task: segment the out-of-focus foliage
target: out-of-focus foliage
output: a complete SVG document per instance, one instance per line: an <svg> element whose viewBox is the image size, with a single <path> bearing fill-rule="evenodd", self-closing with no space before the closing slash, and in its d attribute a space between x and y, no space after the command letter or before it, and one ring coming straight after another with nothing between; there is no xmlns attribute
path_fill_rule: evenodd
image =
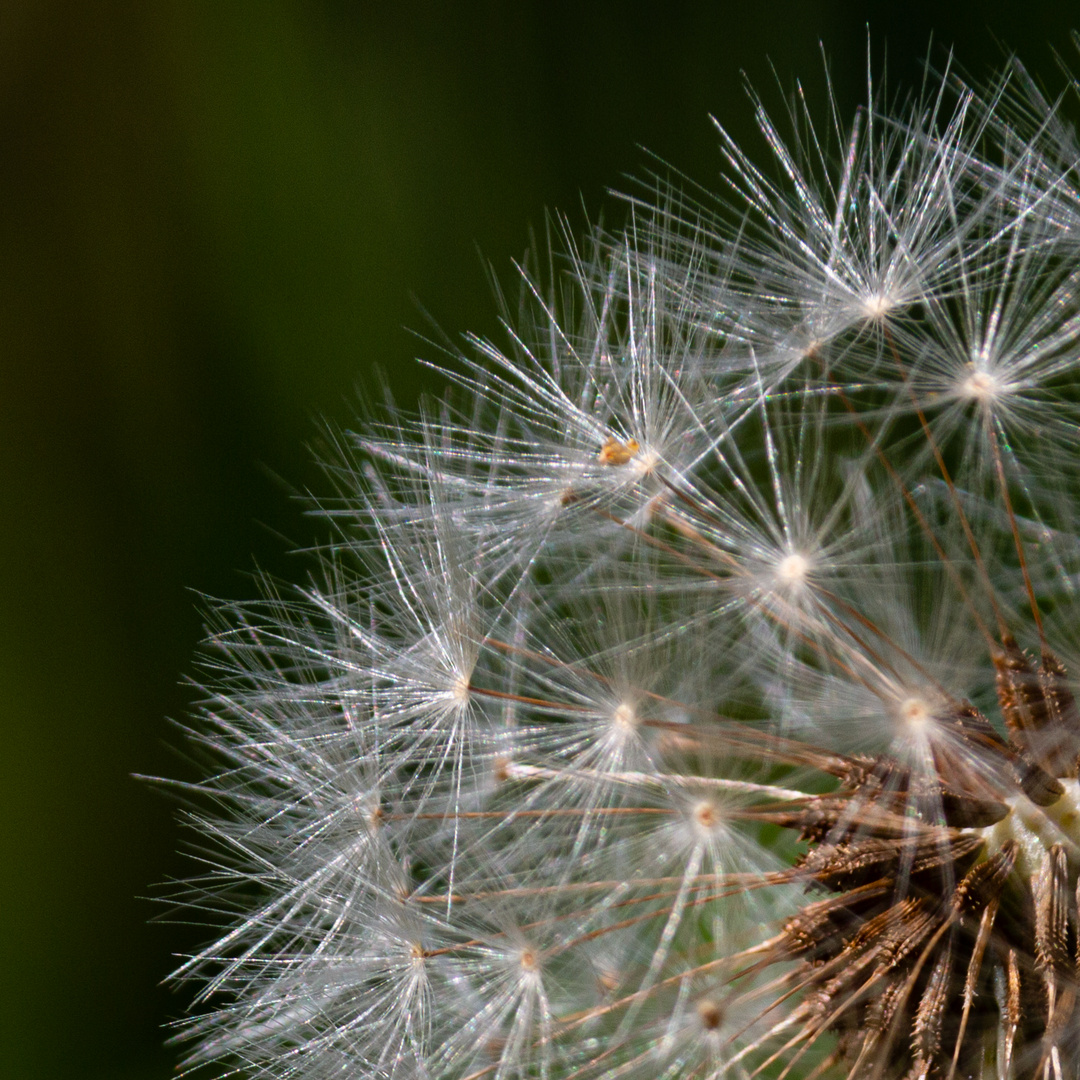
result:
<svg viewBox="0 0 1080 1080"><path fill-rule="evenodd" d="M352 386L376 387L371 367L381 365L396 396L409 403L422 387L413 355L435 353L402 329L427 327L413 294L442 326L492 332L492 304L477 248L504 272L548 207L598 215L605 189L649 168L639 142L697 179L713 183L720 159L706 113L747 116L730 101L741 92L741 66L762 87L770 57L786 87L797 73L818 77L817 39L824 40L839 97L854 102L865 67L865 17L845 4L794 2L761 6L581 4L365 4L356 0L81 4L9 0L0 19L0 683L3 695L3 1070L13 1078L167 1077L175 1059L160 1047L160 1023L184 1004L157 986L177 952L207 938L203 928L148 926L150 885L176 873L170 806L129 779L130 771L178 774L164 717L183 715L193 694L176 684L201 633L194 589L230 597L255 591L236 575L252 562L284 572L290 545L311 543L315 528L282 497L276 473L298 488L317 481L301 444L317 434L313 416L348 421ZM1069 15L1054 5L902 5L871 15L874 45L888 41L890 70L910 85L932 30L971 66L1001 57L985 24L1029 58L1064 40Z"/></svg>

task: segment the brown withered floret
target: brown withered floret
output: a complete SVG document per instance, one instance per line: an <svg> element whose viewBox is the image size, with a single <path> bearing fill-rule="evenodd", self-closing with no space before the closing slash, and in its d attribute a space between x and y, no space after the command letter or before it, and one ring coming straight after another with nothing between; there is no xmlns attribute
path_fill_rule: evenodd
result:
<svg viewBox="0 0 1080 1080"><path fill-rule="evenodd" d="M1053 1078L1069 1075L1060 1063L1080 1044L1080 952L1077 869L1061 843L1026 848L994 827L1016 812L1047 823L1066 789L1059 779L1074 777L1080 737L1063 667L1047 650L1039 673L1010 638L994 658L1000 707L1011 739L1005 744L982 714L966 703L957 707L950 722L958 735L956 761L967 763L944 774L916 776L890 757L822 757L820 767L840 780L839 789L769 813L768 820L796 831L810 847L797 865L809 891L826 890L787 921L774 945L773 959L798 962L785 982L803 994L793 1016L797 1031L770 1060L786 1060L788 1069L823 1033L837 1036L836 1050L820 1067L841 1062L848 1076L940 1080L979 1075L989 1052L1001 1076ZM986 763L978 774L969 762Z"/></svg>

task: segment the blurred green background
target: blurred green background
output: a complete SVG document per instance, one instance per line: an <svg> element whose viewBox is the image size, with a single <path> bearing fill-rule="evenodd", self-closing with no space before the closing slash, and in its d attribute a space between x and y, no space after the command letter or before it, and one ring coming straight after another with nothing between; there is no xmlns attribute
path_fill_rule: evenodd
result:
<svg viewBox="0 0 1080 1080"><path fill-rule="evenodd" d="M251 567L298 578L305 568L289 551L322 535L290 490L324 486L304 444L317 437L317 417L348 425L357 385L374 389L377 364L403 404L440 382L411 361L429 348L406 331L427 328L415 298L448 331L498 332L481 252L505 280L548 208L618 220L619 204L603 193L649 165L639 143L704 184L715 186L721 162L708 113L756 147L740 72L770 92L770 60L786 88L798 74L820 89L822 40L842 104L853 107L865 82L866 22L894 85L917 81L932 31L938 52L953 42L967 69L984 76L1010 46L1053 75L1052 46L1072 58L1067 4L765 2L680 5L570 2L372 4L348 0L4 1L0 30L0 717L3 722L0 1073L10 1078L165 1078L176 1056L161 1046L160 1024L184 1010L184 995L159 986L178 954L203 939L197 928L149 924L153 886L184 872L170 801L129 777L132 772L190 776L166 717L184 717L193 694L180 683L202 633L197 591L228 597L252 596Z"/></svg>

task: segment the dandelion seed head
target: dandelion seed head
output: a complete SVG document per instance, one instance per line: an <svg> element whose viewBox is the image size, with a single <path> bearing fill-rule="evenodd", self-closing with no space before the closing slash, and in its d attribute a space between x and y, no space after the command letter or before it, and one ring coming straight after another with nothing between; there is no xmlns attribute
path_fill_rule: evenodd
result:
<svg viewBox="0 0 1080 1080"><path fill-rule="evenodd" d="M599 1080L729 1078L1080 1080L1080 776L1076 627L1080 505L1076 148L1057 111L1014 62L999 84L976 91L948 70L899 108L870 78L866 103L846 119L829 89L819 118L800 86L783 125L754 99L770 160L758 163L720 130L733 196L708 207L668 186L630 202L626 228L578 240L564 221L547 276L521 267L521 297L501 343L475 338L445 365L452 388L440 404L367 425L329 469L338 496L321 507L334 538L317 552L312 583L294 591L268 582L264 601L221 608L206 666L207 702L191 738L214 763L206 781L183 789L208 807L190 818L201 868L175 899L222 927L174 976L196 987L196 1006L179 1027L191 1048L184 1064L283 1080Z"/></svg>

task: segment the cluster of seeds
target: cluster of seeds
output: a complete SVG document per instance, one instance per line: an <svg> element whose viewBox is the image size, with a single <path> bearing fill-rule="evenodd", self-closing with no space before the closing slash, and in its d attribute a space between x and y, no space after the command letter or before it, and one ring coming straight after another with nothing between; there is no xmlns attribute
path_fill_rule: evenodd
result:
<svg viewBox="0 0 1080 1080"><path fill-rule="evenodd" d="M211 698L192 734L217 764L191 817L206 872L184 886L184 903L211 913L222 935L177 972L198 986L197 1007L181 1025L192 1069L213 1061L250 1077L415 1080L813 1077L1080 1080L1080 724L1075 677L1080 664L1080 152L1063 115L1016 63L977 93L947 70L910 103L893 108L874 87L850 123L829 100L819 125L799 89L784 127L755 105L774 162L758 166L721 130L729 196L710 204L666 188L630 201L626 232L566 241L549 284L523 269L521 309L507 321L507 345L477 339L445 368L454 390L419 416L374 418L327 465L338 495L321 506L334 531L309 585L223 610L207 663Z"/></svg>

